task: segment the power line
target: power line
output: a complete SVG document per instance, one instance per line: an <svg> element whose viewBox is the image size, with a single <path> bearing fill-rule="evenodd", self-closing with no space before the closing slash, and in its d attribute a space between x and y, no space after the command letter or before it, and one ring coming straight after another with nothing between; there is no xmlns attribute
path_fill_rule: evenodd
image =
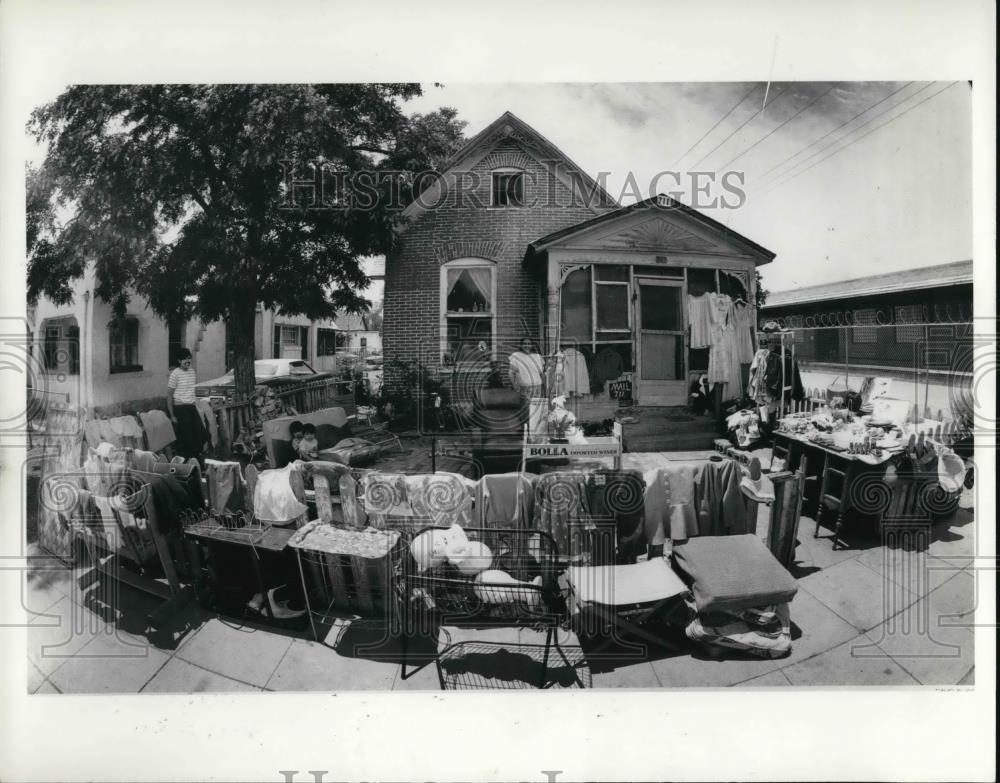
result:
<svg viewBox="0 0 1000 783"><path fill-rule="evenodd" d="M779 179L800 168L809 161L815 158L861 130L931 87L935 83L928 83L899 102L888 107L860 125L845 133L837 139L795 164L789 169L775 177L770 184Z"/></svg>
<svg viewBox="0 0 1000 783"><path fill-rule="evenodd" d="M842 147L829 155L822 158L807 168L776 184L764 191L765 194L785 184L839 153L847 149L872 133L900 118L911 111L957 84L959 82L955 81L950 83L941 89L898 114Z"/></svg>
<svg viewBox="0 0 1000 783"><path fill-rule="evenodd" d="M704 134L693 144L671 165L670 169L674 170L681 161L703 140L709 135L742 104L747 97L759 88L760 84L756 84L748 91Z"/></svg>
<svg viewBox="0 0 1000 783"><path fill-rule="evenodd" d="M783 166L787 163L822 141L837 131L883 103L913 83L911 80L891 93L875 103L829 131L821 137L787 158L786 158L762 174L759 178L761 180L765 179L770 173Z"/></svg>
<svg viewBox="0 0 1000 783"><path fill-rule="evenodd" d="M726 168L734 162L745 155L780 129L798 117L835 89L835 84L788 119L783 122L769 132L745 150L729 161L721 166L717 167L717 170Z"/></svg>
<svg viewBox="0 0 1000 783"><path fill-rule="evenodd" d="M761 111L753 114L745 121L728 135L691 167L693 169L699 165L743 128L763 113L765 107L762 107ZM787 91L787 88L779 88L771 104Z"/></svg>

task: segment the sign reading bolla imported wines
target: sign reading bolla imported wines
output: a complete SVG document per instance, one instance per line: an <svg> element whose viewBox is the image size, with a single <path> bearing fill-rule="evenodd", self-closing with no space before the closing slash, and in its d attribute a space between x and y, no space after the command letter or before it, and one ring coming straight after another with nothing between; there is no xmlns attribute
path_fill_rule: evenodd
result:
<svg viewBox="0 0 1000 783"><path fill-rule="evenodd" d="M581 457L616 457L619 453L619 446L616 442L607 444L549 444L527 445L527 458L572 456Z"/></svg>

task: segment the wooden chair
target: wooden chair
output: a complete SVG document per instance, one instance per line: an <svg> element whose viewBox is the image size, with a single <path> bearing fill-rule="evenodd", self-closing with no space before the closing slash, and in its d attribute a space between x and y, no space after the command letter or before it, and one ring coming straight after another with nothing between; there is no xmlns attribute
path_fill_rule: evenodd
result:
<svg viewBox="0 0 1000 783"><path fill-rule="evenodd" d="M825 458L821 479L814 537L818 537L821 524L828 510L836 513L833 531L833 545L836 549L847 508L847 498L855 471L855 464L853 460L829 453Z"/></svg>
<svg viewBox="0 0 1000 783"><path fill-rule="evenodd" d="M796 472L785 471L769 476L774 489L775 498L771 505L770 522L768 529L767 544L770 551L785 568L790 570L795 561L795 554L806 475L806 459L804 456Z"/></svg>
<svg viewBox="0 0 1000 783"><path fill-rule="evenodd" d="M779 458L784 461L786 470L790 467L791 447L791 440L786 436L775 431L772 441L772 454L769 466L769 470L773 470L775 458Z"/></svg>

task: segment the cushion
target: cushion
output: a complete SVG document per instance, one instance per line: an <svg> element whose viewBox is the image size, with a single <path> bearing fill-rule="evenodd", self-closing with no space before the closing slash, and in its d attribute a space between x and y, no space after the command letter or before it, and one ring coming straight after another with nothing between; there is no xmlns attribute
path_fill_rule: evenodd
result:
<svg viewBox="0 0 1000 783"><path fill-rule="evenodd" d="M693 537L673 548L674 567L690 585L698 612L721 611L734 611L789 602L797 591L797 583L755 534Z"/></svg>
<svg viewBox="0 0 1000 783"><path fill-rule="evenodd" d="M641 563L615 566L573 566L568 569L568 578L578 600L582 603L592 603L608 606L630 606L663 601L687 593L687 588L661 557L655 557Z"/></svg>

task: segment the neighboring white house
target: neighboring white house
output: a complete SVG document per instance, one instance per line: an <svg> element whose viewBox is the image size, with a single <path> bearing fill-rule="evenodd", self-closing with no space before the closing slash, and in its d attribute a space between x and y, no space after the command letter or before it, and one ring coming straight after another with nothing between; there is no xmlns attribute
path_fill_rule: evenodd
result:
<svg viewBox="0 0 1000 783"><path fill-rule="evenodd" d="M73 303L59 306L43 298L29 311L34 369L30 383L35 390L55 394L71 404L110 412L142 409L163 404L169 372L176 363L174 355L179 348L189 348L199 380L207 380L223 375L232 365L232 350L223 321L204 324L197 319L169 324L152 312L144 298L131 291L125 321L114 321L111 305L100 300L94 293L97 284L92 266L74 285ZM281 315L261 309L257 315L255 329L255 358L295 357L307 359L318 371L325 355L334 356L336 322Z"/></svg>
<svg viewBox="0 0 1000 783"><path fill-rule="evenodd" d="M380 302L374 305L371 312L356 315L352 314L337 314L337 327L343 336L341 345L341 349L359 355L381 354L382 350L381 328L382 316L382 306Z"/></svg>

